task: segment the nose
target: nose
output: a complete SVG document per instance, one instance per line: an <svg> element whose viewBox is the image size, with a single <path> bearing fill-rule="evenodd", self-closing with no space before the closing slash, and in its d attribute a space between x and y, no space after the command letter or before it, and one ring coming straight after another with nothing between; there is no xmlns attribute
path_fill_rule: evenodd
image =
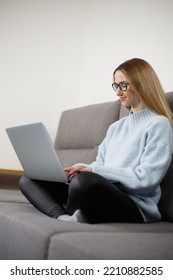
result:
<svg viewBox="0 0 173 280"><path fill-rule="evenodd" d="M123 94L120 88L118 87L116 91L116 95L119 96L121 96Z"/></svg>

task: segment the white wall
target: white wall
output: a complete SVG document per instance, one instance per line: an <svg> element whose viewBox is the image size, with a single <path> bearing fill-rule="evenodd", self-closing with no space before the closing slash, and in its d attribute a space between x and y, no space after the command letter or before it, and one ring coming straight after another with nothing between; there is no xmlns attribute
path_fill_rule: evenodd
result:
<svg viewBox="0 0 173 280"><path fill-rule="evenodd" d="M1 103L0 118L1 122L0 131L0 169L22 169L5 132L5 127L26 123L40 121L44 122L53 140L54 140L58 122L62 110L91 103L97 103L116 99L111 87L113 69L125 60L134 57L140 57L149 61L157 72L164 87L165 91L173 90L172 68L173 60L173 34L172 30L173 24L172 9L173 11L173 0L148 0L144 1L134 0L56 0L0 0L0 87Z"/></svg>

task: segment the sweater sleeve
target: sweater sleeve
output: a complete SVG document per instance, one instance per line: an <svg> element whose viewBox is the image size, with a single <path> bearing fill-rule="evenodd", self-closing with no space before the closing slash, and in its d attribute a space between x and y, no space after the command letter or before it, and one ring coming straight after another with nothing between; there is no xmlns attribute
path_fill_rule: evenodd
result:
<svg viewBox="0 0 173 280"><path fill-rule="evenodd" d="M109 138L109 137L104 141L100 147L97 158L95 162L91 164L94 172L101 175L109 180L121 183L123 189L129 193L144 194L151 194L160 183L164 177L169 167L172 158L173 146L173 137L172 128L168 120L165 117L161 123L156 121L155 123L148 127L145 133L146 137L145 147L141 156L140 161L137 166L131 167L130 165L125 167L114 167L113 163L110 163L110 166L104 166L104 155L106 151L106 144Z"/></svg>

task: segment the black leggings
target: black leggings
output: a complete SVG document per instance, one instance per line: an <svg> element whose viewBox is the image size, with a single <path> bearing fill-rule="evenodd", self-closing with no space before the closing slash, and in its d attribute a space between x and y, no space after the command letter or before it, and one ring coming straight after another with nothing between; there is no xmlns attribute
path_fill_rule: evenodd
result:
<svg viewBox="0 0 173 280"><path fill-rule="evenodd" d="M112 183L103 177L94 173L87 172L85 173L79 173L68 185L61 183L32 180L25 176L20 179L19 185L22 192L31 203L38 209L47 215L53 218L56 218L61 215L66 213L72 215L77 209L81 209L85 214L90 223L120 222L143 223L143 218L137 206L118 188L118 184L116 185Z"/></svg>

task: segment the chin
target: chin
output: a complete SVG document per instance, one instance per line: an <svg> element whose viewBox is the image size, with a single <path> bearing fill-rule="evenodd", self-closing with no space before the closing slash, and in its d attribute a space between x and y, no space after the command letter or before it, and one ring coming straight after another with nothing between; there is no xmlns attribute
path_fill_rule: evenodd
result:
<svg viewBox="0 0 173 280"><path fill-rule="evenodd" d="M131 106L128 102L124 101L121 101L121 104L126 107L131 107Z"/></svg>

